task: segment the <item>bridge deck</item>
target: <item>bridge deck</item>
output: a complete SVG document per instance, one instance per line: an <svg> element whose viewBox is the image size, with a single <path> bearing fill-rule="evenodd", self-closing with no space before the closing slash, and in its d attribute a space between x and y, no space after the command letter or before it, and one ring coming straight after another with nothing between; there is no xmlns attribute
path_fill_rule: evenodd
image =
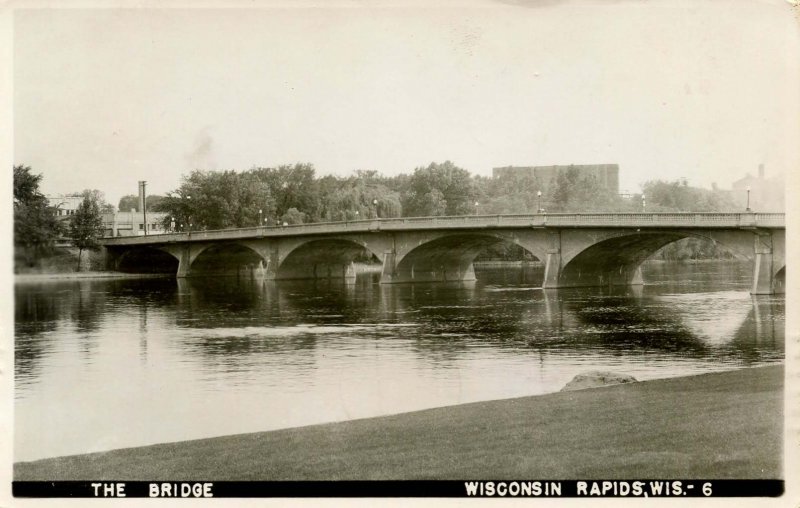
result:
<svg viewBox="0 0 800 508"><path fill-rule="evenodd" d="M130 237L106 238L101 243L110 246L119 245L152 244L216 240L352 233L378 231L406 231L434 229L518 228L522 227L545 228L551 227L566 228L631 228L785 228L785 214L781 213L582 213L576 214L475 215L465 216L393 218L337 222L202 231Z"/></svg>

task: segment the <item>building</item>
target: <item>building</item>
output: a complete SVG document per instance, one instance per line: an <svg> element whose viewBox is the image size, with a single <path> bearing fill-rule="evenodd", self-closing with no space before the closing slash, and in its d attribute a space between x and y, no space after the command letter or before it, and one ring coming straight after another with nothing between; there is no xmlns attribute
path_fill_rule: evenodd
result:
<svg viewBox="0 0 800 508"><path fill-rule="evenodd" d="M102 213L102 217L104 229L104 237L131 236L145 235L145 219L144 214L133 209L129 211L117 211L109 213ZM68 220L70 216L74 215L83 199L83 195L56 195L47 197L50 206L54 208L56 216L64 220ZM161 234L168 233L170 228L164 228L164 220L168 214L161 212L149 212L147 214L147 234ZM140 182L139 210L143 209L144 195L144 189ZM69 239L61 239L60 244L69 243Z"/></svg>
<svg viewBox="0 0 800 508"><path fill-rule="evenodd" d="M133 236L145 235L145 222L144 214L133 210L128 212L121 212L103 213L104 237ZM168 214L161 212L147 212L147 234L163 234L168 233L170 228L164 228L164 220Z"/></svg>
<svg viewBox="0 0 800 508"><path fill-rule="evenodd" d="M745 177L733 182L731 194L734 199L754 211L767 212L785 212L785 182L782 174L771 178L766 178L764 165L760 164L758 170L758 176L754 177L748 172Z"/></svg>
<svg viewBox="0 0 800 508"><path fill-rule="evenodd" d="M55 215L58 217L67 217L73 215L77 210L83 199L82 195L77 194L75 195L62 195L46 196L49 206L55 209Z"/></svg>
<svg viewBox="0 0 800 508"><path fill-rule="evenodd" d="M493 178L508 177L523 177L534 176L541 185L542 192L546 194L555 187L558 176L568 171L577 169L581 174L594 176L600 184L613 194L619 194L619 164L596 164L592 165L562 165L540 166L510 166L493 168Z"/></svg>

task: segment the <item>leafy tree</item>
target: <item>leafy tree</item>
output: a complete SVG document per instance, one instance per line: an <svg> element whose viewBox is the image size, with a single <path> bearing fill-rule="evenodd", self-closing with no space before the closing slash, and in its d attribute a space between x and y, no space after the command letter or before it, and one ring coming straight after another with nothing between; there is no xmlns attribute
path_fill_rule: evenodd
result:
<svg viewBox="0 0 800 508"><path fill-rule="evenodd" d="M132 210L139 212L139 199L137 195L130 194L122 197L119 202L118 209L121 212L128 212ZM147 211L155 211L158 207L160 202L164 200L164 196L154 194L146 196L146 205Z"/></svg>
<svg viewBox="0 0 800 508"><path fill-rule="evenodd" d="M85 250L96 250L100 248L99 240L103 235L103 224L99 204L97 198L90 195L84 195L83 200L77 209L75 214L71 216L69 228L69 234L74 244L79 250L77 271L80 271L82 252Z"/></svg>
<svg viewBox="0 0 800 508"><path fill-rule="evenodd" d="M450 160L440 164L432 163L428 166L416 168L409 180L403 200L402 206L406 216L464 215L472 213L475 193L469 172L456 166Z"/></svg>
<svg viewBox="0 0 800 508"><path fill-rule="evenodd" d="M39 184L43 176L32 174L29 166L18 165L13 167L13 183L14 241L15 245L24 251L25 263L29 266L33 266L39 258L51 250L55 241L62 233L61 223L56 219L54 207L50 207L45 196L40 193Z"/></svg>
<svg viewBox="0 0 800 508"><path fill-rule="evenodd" d="M392 190L387 187L383 178L373 171L357 171L354 176L343 178L338 178L334 176L327 176L318 180L317 187L320 219L326 221L337 221L353 219L357 216L364 219L380 217L384 218L401 216L402 208L400 202L400 193Z"/></svg>
<svg viewBox="0 0 800 508"><path fill-rule="evenodd" d="M555 212L611 211L620 208L616 202L620 199L600 183L594 175L584 173L579 168L571 167L563 171L559 172L551 198L547 199L545 208Z"/></svg>
<svg viewBox="0 0 800 508"><path fill-rule="evenodd" d="M169 228L174 220L177 229L187 230L191 227L196 230L247 227L258 225L261 219L275 216L275 202L268 184L255 169L240 174L233 171L216 172L196 170L183 179L180 187L166 196L154 206L154 210L168 213L163 224L165 228Z"/></svg>
<svg viewBox="0 0 800 508"><path fill-rule="evenodd" d="M112 213L115 211L113 206L105 201L105 196L103 192L96 189L85 189L80 192L71 193L70 195L78 196L87 197L98 205L100 213Z"/></svg>
<svg viewBox="0 0 800 508"><path fill-rule="evenodd" d="M306 214L297 210L296 208L290 208L287 212L282 215L281 218L282 223L291 225L304 223L306 218Z"/></svg>
<svg viewBox="0 0 800 508"><path fill-rule="evenodd" d="M258 168L251 170L257 180L266 184L270 193L274 198L273 204L274 208L273 214L278 217L282 217L290 208L294 208L307 214L308 218L313 222L321 220L320 207L320 196L317 189L318 185L315 176L315 170L313 164L298 163L293 165L283 165L276 168Z"/></svg>
<svg viewBox="0 0 800 508"><path fill-rule="evenodd" d="M649 181L642 186L646 197L648 210L654 211L697 212L706 212L738 210L729 193L716 190L710 190L693 187L684 182L674 181L668 182L660 181Z"/></svg>

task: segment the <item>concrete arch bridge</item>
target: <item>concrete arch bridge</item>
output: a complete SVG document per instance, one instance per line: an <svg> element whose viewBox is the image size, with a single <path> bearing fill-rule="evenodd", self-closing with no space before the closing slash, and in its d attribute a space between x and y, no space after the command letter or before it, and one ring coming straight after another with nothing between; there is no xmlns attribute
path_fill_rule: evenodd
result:
<svg viewBox="0 0 800 508"><path fill-rule="evenodd" d="M103 239L109 269L138 272L172 272L178 277L237 274L246 271L258 273L269 279L355 278L353 260L365 254L382 262L381 283L406 283L475 280L473 261L487 247L504 243L517 245L545 263L544 288L641 284L640 266L644 260L669 243L688 237L706 238L720 244L738 258L749 260L753 266L752 292L759 295L785 291L785 218L783 213L742 213L631 213L503 215L382 219L275 227L262 227Z"/></svg>

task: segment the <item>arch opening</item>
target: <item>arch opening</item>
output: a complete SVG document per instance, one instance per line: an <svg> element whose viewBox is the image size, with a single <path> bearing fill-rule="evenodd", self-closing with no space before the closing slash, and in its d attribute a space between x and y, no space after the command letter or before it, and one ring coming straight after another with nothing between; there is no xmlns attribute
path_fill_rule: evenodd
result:
<svg viewBox="0 0 800 508"><path fill-rule="evenodd" d="M380 272L381 263L377 256L366 247L353 241L338 239L312 240L301 245L288 254L277 269L274 277L279 280L318 279L355 279L357 273Z"/></svg>
<svg viewBox="0 0 800 508"><path fill-rule="evenodd" d="M116 270L128 273L144 273L151 274L155 273L172 274L176 273L178 268L179 263L178 259L166 252L159 249L147 247L141 247L128 250L121 255L116 264Z"/></svg>
<svg viewBox="0 0 800 508"><path fill-rule="evenodd" d="M774 277L774 283L773 287L774 293L780 294L784 294L786 291L786 266L782 266L776 273Z"/></svg>
<svg viewBox="0 0 800 508"><path fill-rule="evenodd" d="M747 259L740 251L706 236L684 232L639 232L606 239L594 244L577 254L564 265L561 271L558 287L605 286L641 284L641 264L650 259L661 259L667 261L685 261L713 257L720 259Z"/></svg>
<svg viewBox="0 0 800 508"><path fill-rule="evenodd" d="M520 263L538 263L542 258L510 239L486 234L467 234L447 235L425 243L411 250L398 262L391 282L433 282L472 281L477 280L474 264L476 260L485 262L492 261L512 261Z"/></svg>
<svg viewBox="0 0 800 508"><path fill-rule="evenodd" d="M202 251L192 263L190 272L192 276L237 276L246 275L251 276L257 270L263 268L263 258L255 251L245 246L235 243L229 243L210 246Z"/></svg>

